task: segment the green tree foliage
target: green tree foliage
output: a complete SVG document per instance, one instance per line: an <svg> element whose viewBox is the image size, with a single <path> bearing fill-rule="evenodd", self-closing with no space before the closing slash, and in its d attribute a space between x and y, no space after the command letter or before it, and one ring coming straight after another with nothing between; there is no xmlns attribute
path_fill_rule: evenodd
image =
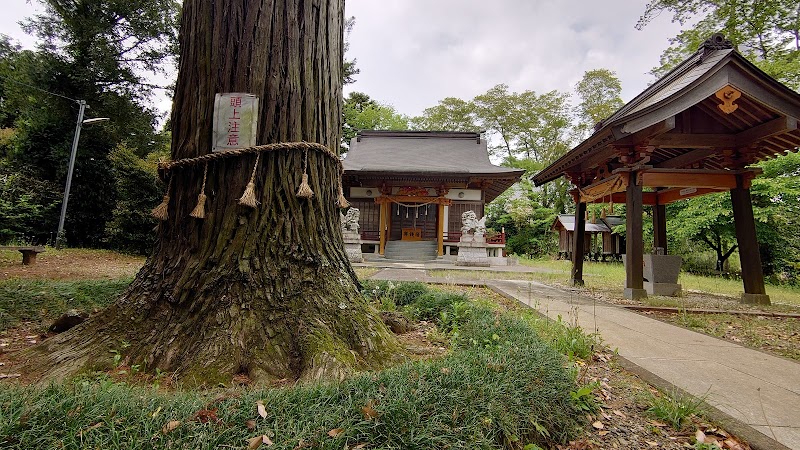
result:
<svg viewBox="0 0 800 450"><path fill-rule="evenodd" d="M116 202L116 184L108 155L112 149L123 143L141 157L164 145L163 139L154 129L157 119L156 111L144 106L154 87L144 82L143 73L164 71L174 54L175 24L180 5L174 1L155 3L142 0L129 1L115 0L83 1L43 0L44 12L27 21L25 28L40 38L38 51L21 50L4 40L0 45L0 87L3 97L0 113L3 126L14 128L13 144L6 148L2 156L9 171L48 187L58 194L62 193L78 110L77 102L69 99L85 99L89 105L85 117L110 117L110 122L84 127L79 144L66 226L68 242L73 245L94 246L103 244L107 221L111 219ZM56 227L58 216L57 208L43 202L38 210L45 216L26 232L41 241L49 237Z"/></svg>
<svg viewBox="0 0 800 450"><path fill-rule="evenodd" d="M117 195L117 201L112 212L112 219L106 224L105 239L111 247L132 253L147 254L156 240L153 231L154 221L150 214L151 208L160 201L163 189L157 178L157 164L159 159L166 159L170 156L167 149L149 154L145 159L139 158L132 149L120 145L109 154Z"/></svg>
<svg viewBox="0 0 800 450"><path fill-rule="evenodd" d="M452 97L448 97L438 102L438 105L431 107L425 109L422 115L411 119L412 128L419 130L436 131L476 131L479 127L476 123L475 106L472 102Z"/></svg>
<svg viewBox="0 0 800 450"><path fill-rule="evenodd" d="M359 92L351 92L345 99L343 109L343 125L342 152L346 152L350 142L357 134L359 130L405 130L409 128L409 118L399 113L391 106L380 103L370 98L367 94Z"/></svg>
<svg viewBox="0 0 800 450"><path fill-rule="evenodd" d="M654 0L646 5L645 10L637 25L637 29L642 29L655 17L664 12L672 13L672 20L688 27L670 40L670 47L661 54L661 65L651 70L654 75L661 76L697 50L702 42L715 32L721 32L749 59L774 78L796 89L800 88L800 4L795 0Z"/></svg>
<svg viewBox="0 0 800 450"><path fill-rule="evenodd" d="M757 235L764 273L778 281L796 282L800 257L800 219L800 154L791 154L757 164L764 170L763 175L753 180L751 190ZM668 207L668 228L680 242L701 242L717 254L716 270L722 270L726 261L736 249L736 238L730 194L720 193L692 198L682 202L676 202Z"/></svg>
<svg viewBox="0 0 800 450"><path fill-rule="evenodd" d="M355 58L347 60L345 56L343 64L343 84L351 84L355 82L355 75L359 74L361 70L356 67L357 59ZM355 24L355 16L350 17L345 19L345 24L344 29L345 33L344 50L343 54L346 54L349 49L350 44L349 40L349 36Z"/></svg>
<svg viewBox="0 0 800 450"><path fill-rule="evenodd" d="M511 158L515 156L514 140L519 129L517 120L518 114L518 107L516 95L508 90L508 86L504 84L499 84L490 89L486 93L476 96L473 100L475 114L482 127L494 135L499 141L501 145L489 149L500 156L505 151L505 157Z"/></svg>
<svg viewBox="0 0 800 450"><path fill-rule="evenodd" d="M569 95L554 90L541 95L531 91L525 91L514 96L517 104L516 113L516 142L520 153L526 158L542 163L550 163L568 151L570 146L569 135L572 128L570 113Z"/></svg>
<svg viewBox="0 0 800 450"><path fill-rule="evenodd" d="M584 137L591 133L595 125L609 117L624 104L621 96L622 86L615 72L603 68L587 71L575 88L575 93L580 102L577 107L577 113L579 122L577 125L579 133Z"/></svg>

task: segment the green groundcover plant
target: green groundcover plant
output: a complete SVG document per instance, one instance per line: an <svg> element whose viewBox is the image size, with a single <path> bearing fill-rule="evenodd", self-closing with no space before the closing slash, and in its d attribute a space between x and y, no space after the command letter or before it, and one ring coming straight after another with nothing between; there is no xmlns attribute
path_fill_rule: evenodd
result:
<svg viewBox="0 0 800 450"><path fill-rule="evenodd" d="M537 448L567 442L582 427L583 415L570 393L576 391L575 373L565 356L546 344L527 318L500 311L459 294L437 292L415 286L416 298L405 306L410 311L423 312L450 334L451 351L441 358L409 362L378 372L362 373L342 381L268 389L222 387L209 390L163 392L153 386L131 385L113 379L104 374L92 374L71 382L43 387L4 386L0 391L0 447L13 449L50 448L146 449L155 448L247 448L250 439L265 435L270 449L319 448L323 449L362 448L406 449L411 448ZM375 287L365 286L368 293Z"/></svg>

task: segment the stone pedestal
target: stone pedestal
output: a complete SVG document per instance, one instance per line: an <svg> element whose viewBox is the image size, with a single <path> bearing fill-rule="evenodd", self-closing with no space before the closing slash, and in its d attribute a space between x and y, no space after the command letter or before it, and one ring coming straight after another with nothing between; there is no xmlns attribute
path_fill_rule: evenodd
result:
<svg viewBox="0 0 800 450"><path fill-rule="evenodd" d="M677 282L682 262L682 257L675 255L643 254L644 261L643 276L645 280L644 287L647 293L651 295L668 296L675 296L680 295L682 287Z"/></svg>
<svg viewBox="0 0 800 450"><path fill-rule="evenodd" d="M345 230L343 233L343 237L346 253L350 262L363 262L364 260L361 247L361 241L360 234L355 231L349 231Z"/></svg>
<svg viewBox="0 0 800 450"><path fill-rule="evenodd" d="M458 254L458 258L455 264L460 266L489 267L490 265L487 252L487 244L484 236L466 235L462 235L459 246Z"/></svg>

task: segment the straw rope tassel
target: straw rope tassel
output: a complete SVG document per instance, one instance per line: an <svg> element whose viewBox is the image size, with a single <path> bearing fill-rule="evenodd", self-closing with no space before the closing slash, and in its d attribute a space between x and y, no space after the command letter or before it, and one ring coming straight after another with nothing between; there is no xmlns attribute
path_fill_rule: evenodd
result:
<svg viewBox="0 0 800 450"><path fill-rule="evenodd" d="M170 194L172 182L173 177L170 177L167 188L166 192L163 198L162 203L155 207L151 212L152 216L161 221L166 221L168 218L168 207L170 199Z"/></svg>
<svg viewBox="0 0 800 450"><path fill-rule="evenodd" d="M190 216L199 219L205 219L205 208L204 208L207 197L205 194L205 189L207 174L208 162L204 166L204 172L202 185L201 192L198 196L198 205L194 208L190 214Z"/></svg>
<svg viewBox="0 0 800 450"><path fill-rule="evenodd" d="M256 173L258 166L260 157L260 153L257 153L257 156L250 179L242 196L238 202L241 205L253 208L257 207L257 202L255 194L255 186L254 182Z"/></svg>
<svg viewBox="0 0 800 450"><path fill-rule="evenodd" d="M347 201L344 195L343 187L342 182L342 175L340 171L338 178L338 199L337 201L340 208L346 208L350 206L350 202Z"/></svg>
<svg viewBox="0 0 800 450"><path fill-rule="evenodd" d="M307 166L308 168L307 157L307 149L305 149L303 158L304 160L304 171L302 176L302 180L298 190L296 194L297 197L306 198L312 198L314 194L309 185L308 181Z"/></svg>

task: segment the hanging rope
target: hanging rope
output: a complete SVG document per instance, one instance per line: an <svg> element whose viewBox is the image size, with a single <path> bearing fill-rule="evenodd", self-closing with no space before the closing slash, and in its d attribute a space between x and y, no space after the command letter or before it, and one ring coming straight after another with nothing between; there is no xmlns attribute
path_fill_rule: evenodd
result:
<svg viewBox="0 0 800 450"><path fill-rule="evenodd" d="M344 208L350 206L344 195L342 179L344 169L339 156L322 144L301 141L294 142L269 144L206 154L196 157L163 162L159 162L159 176L165 180L169 178L167 191L161 204L152 210L152 215L160 220L167 220L168 216L167 210L170 199L170 195L173 176L172 171L205 164L202 188L198 199L198 203L190 215L201 219L205 217L205 202L207 198L205 192L208 164L219 159L235 157L256 153L257 157L249 181L243 194L239 201L241 205L255 208L258 204L255 193L255 177L262 152L303 150L303 175L296 196L303 198L311 198L314 194L308 182L308 155L309 149L329 158L337 164L338 168L337 187L338 195L337 202L338 206Z"/></svg>
<svg viewBox="0 0 800 450"><path fill-rule="evenodd" d="M241 205L253 208L257 207L257 202L255 194L255 186L254 182L260 158L260 153L258 153L256 159L251 175L250 179L242 196L238 202Z"/></svg>
<svg viewBox="0 0 800 450"><path fill-rule="evenodd" d="M190 214L190 216L199 219L205 219L205 204L207 197L205 194L205 189L207 176L208 164L207 162L204 166L203 178L201 190L200 194L198 196L198 202L196 206Z"/></svg>
<svg viewBox="0 0 800 450"><path fill-rule="evenodd" d="M407 204L390 198L389 200L399 205L409 208L418 208L429 205L437 202L433 201L419 204Z"/></svg>
<svg viewBox="0 0 800 450"><path fill-rule="evenodd" d="M152 210L151 214L157 219L161 221L166 221L168 218L168 206L170 199L170 195L173 177L170 177L167 188L166 193L163 198L162 203L157 206Z"/></svg>

